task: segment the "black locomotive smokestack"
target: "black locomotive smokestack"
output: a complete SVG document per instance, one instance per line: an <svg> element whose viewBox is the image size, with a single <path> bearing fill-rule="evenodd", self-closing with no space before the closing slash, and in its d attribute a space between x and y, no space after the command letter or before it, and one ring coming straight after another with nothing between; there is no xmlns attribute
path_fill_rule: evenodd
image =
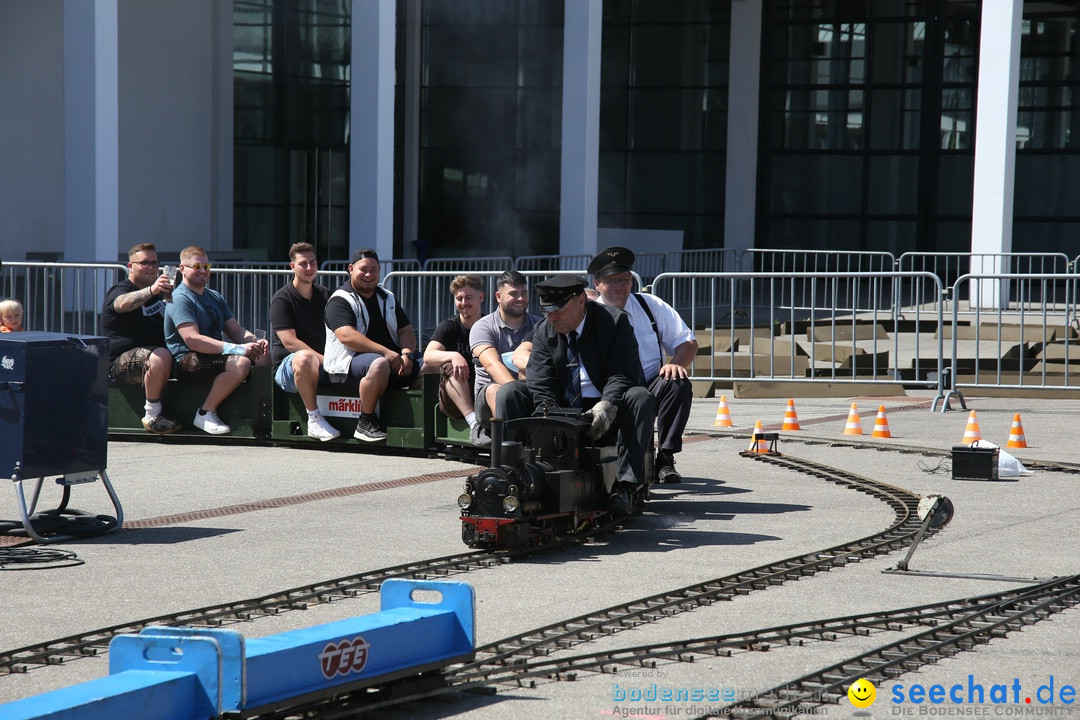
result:
<svg viewBox="0 0 1080 720"><path fill-rule="evenodd" d="M492 418L491 421L490 467L495 468L501 466L502 462L502 447L504 432L504 421L500 418Z"/></svg>

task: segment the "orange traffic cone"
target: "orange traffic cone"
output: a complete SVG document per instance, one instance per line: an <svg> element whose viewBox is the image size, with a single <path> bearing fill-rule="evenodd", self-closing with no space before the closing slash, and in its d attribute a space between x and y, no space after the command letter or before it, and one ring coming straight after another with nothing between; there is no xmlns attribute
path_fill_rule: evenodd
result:
<svg viewBox="0 0 1080 720"><path fill-rule="evenodd" d="M764 438L763 422L759 420L755 423L754 434L748 452L767 454L769 453L768 443Z"/></svg>
<svg viewBox="0 0 1080 720"><path fill-rule="evenodd" d="M981 440L981 433L975 410L970 411L969 416L962 441L963 444L970 444Z"/></svg>
<svg viewBox="0 0 1080 720"><path fill-rule="evenodd" d="M886 416L884 405L880 405L876 419L874 428L872 433L872 437L887 438L891 438L891 434Z"/></svg>
<svg viewBox="0 0 1080 720"><path fill-rule="evenodd" d="M852 402L843 434L848 435L862 435L863 433L861 425L861 420L857 410L856 403Z"/></svg>
<svg viewBox="0 0 1080 720"><path fill-rule="evenodd" d="M793 399L789 399L782 427L781 428L782 431L796 431L801 429L799 423L796 412Z"/></svg>
<svg viewBox="0 0 1080 720"><path fill-rule="evenodd" d="M732 427L733 423L726 400L726 396L721 395L714 422L714 427Z"/></svg>
<svg viewBox="0 0 1080 720"><path fill-rule="evenodd" d="M1024 448L1028 447L1026 441L1024 431L1022 426L1020 414L1016 413L1013 420L1012 425L1006 447L1011 448Z"/></svg>

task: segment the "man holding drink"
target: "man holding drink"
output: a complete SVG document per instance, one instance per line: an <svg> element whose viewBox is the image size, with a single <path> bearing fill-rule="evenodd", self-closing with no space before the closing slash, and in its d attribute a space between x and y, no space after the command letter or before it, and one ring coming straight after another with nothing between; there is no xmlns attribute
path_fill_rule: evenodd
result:
<svg viewBox="0 0 1080 720"><path fill-rule="evenodd" d="M114 285L107 291L101 317L102 329L110 341L110 381L115 384L142 384L145 392L145 414L141 422L147 431L159 434L171 433L180 429L180 424L162 415L161 394L171 374L172 358L165 346L163 319L165 305L171 298L173 287L171 277L159 273L159 264L155 245L147 242L133 246L128 254L128 277Z"/></svg>

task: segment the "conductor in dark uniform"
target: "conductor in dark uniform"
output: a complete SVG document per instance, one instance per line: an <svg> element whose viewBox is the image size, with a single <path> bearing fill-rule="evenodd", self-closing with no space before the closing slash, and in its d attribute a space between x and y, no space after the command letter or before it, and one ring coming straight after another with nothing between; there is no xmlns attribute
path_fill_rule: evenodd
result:
<svg viewBox="0 0 1080 720"><path fill-rule="evenodd" d="M589 436L598 439L617 429L619 456L617 479L608 503L608 509L614 516L623 517L631 513L631 489L645 482L645 453L651 447L656 411L656 400L645 387L633 328L623 311L586 300L584 278L568 275L560 275L536 285L540 309L546 316L535 328L532 353L527 367L526 380L534 406L580 407L592 414Z"/></svg>

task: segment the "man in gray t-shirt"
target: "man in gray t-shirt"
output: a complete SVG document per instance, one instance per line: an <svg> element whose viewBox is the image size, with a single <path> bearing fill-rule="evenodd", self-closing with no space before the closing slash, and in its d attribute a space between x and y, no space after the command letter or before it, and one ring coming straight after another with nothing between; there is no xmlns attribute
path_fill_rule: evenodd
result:
<svg viewBox="0 0 1080 720"><path fill-rule="evenodd" d="M527 312L529 297L527 280L520 272L509 270L498 276L495 297L499 308L477 320L470 332L470 345L476 363L474 407L483 426L489 429L491 416L507 419L505 397L518 384L525 385L518 377L524 366L514 366L510 356L524 343L531 343L533 328L540 318Z"/></svg>

